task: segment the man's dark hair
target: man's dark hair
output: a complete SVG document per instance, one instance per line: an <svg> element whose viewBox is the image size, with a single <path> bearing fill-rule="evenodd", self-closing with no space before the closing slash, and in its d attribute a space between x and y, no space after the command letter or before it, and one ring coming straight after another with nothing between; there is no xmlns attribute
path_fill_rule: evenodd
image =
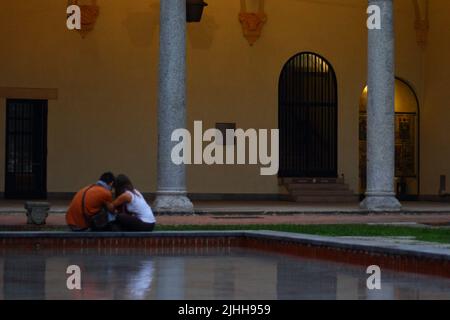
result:
<svg viewBox="0 0 450 320"><path fill-rule="evenodd" d="M113 186L115 183L115 179L116 181L114 174L111 172L105 172L100 176L99 180L107 184L113 183Z"/></svg>

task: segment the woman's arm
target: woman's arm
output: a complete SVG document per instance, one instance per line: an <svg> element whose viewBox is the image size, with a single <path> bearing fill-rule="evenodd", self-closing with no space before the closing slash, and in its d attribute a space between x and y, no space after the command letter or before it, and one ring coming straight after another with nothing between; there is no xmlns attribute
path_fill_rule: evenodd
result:
<svg viewBox="0 0 450 320"><path fill-rule="evenodd" d="M102 203L103 201L103 206L105 206L109 212L114 213L115 209L113 205L113 197L111 192L105 190L105 194L104 192Z"/></svg>
<svg viewBox="0 0 450 320"><path fill-rule="evenodd" d="M114 208L117 208L123 205L131 202L132 200L132 198L129 192L125 192L116 199L112 202Z"/></svg>
<svg viewBox="0 0 450 320"><path fill-rule="evenodd" d="M106 204L105 202L106 209L107 207L108 212L113 213L114 213L115 209L115 208L112 202L107 202Z"/></svg>

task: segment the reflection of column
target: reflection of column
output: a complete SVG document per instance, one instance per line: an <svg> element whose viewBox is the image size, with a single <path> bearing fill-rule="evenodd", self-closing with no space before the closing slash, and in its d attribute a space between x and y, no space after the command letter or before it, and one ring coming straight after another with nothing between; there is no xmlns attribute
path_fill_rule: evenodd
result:
<svg viewBox="0 0 450 320"><path fill-rule="evenodd" d="M4 284L3 286L4 280L4 263L3 259L0 259L0 300L4 300Z"/></svg>
<svg viewBox="0 0 450 320"><path fill-rule="evenodd" d="M393 0L369 0L369 5L377 5L381 10L381 29L368 29L368 95L367 118L367 187L366 198L362 203L363 208L373 211L393 211L401 209L401 205L395 197L394 186L395 164L395 145L394 76L394 47Z"/></svg>
<svg viewBox="0 0 450 320"><path fill-rule="evenodd" d="M336 265L332 263L328 264L318 260L317 261L306 259L294 263L293 261L283 260L278 263L278 276L277 299L282 300L298 300L311 299L320 300L324 299L329 300L336 300L336 273L335 271Z"/></svg>
<svg viewBox="0 0 450 320"><path fill-rule="evenodd" d="M370 290L366 288L366 299L369 300L394 300L396 299L395 294L395 288L392 286L394 285L382 283L382 287L381 290Z"/></svg>
<svg viewBox="0 0 450 320"><path fill-rule="evenodd" d="M47 259L46 264L46 273L45 277L46 287L46 300L64 300L80 298L80 292L77 290L68 290L67 285L67 280L70 275L66 274L67 269L71 264L69 258L63 257L53 257Z"/></svg>
<svg viewBox="0 0 450 320"><path fill-rule="evenodd" d="M9 256L5 258L4 267L4 298L10 300L45 300L45 281L46 259L44 256L38 255L25 255L23 256Z"/></svg>
<svg viewBox="0 0 450 320"><path fill-rule="evenodd" d="M235 265L239 272L236 272L234 277L235 281L234 288L235 286L235 299L242 300L250 299L261 300L277 300L277 271L278 263L276 259L269 256L262 255L262 256L255 257L250 259L246 258L246 259L239 258L235 260Z"/></svg>
<svg viewBox="0 0 450 320"><path fill-rule="evenodd" d="M169 258L159 258L156 262L156 268L155 281L156 299L161 300L183 300L185 295L184 289L185 285L185 281L184 277L185 267L184 263L185 259L182 257L177 258L173 257Z"/></svg>
<svg viewBox="0 0 450 320"><path fill-rule="evenodd" d="M185 263L185 282L184 282L186 289L185 299L190 300L206 300L214 298L214 282L215 262L220 257L210 256L207 253L207 256L187 259Z"/></svg>
<svg viewBox="0 0 450 320"><path fill-rule="evenodd" d="M234 298L235 284L234 286L235 278L234 259L228 257L224 259L216 259L214 262L214 292L214 299L219 300L233 300Z"/></svg>
<svg viewBox="0 0 450 320"><path fill-rule="evenodd" d="M153 262L152 258L145 258L140 261L136 261L136 262L125 275L125 281L124 285L126 286L125 296L124 299L137 300L144 300L149 297L152 285L154 270Z"/></svg>
<svg viewBox="0 0 450 320"><path fill-rule="evenodd" d="M359 279L355 276L347 275L346 274L338 273L336 279L337 277L336 292L336 300L358 300Z"/></svg>
<svg viewBox="0 0 450 320"><path fill-rule="evenodd" d="M171 141L172 132L177 129L186 127L186 103L185 99L186 91L186 0L165 0L160 2L160 64L158 122L158 189L154 207L155 211L161 213L193 213L193 205L186 195L185 166L173 164L171 157L171 152L176 143Z"/></svg>

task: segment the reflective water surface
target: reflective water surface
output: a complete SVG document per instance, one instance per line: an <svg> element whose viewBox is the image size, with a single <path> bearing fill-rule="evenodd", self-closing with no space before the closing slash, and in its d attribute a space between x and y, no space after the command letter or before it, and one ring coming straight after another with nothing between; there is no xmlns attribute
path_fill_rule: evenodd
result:
<svg viewBox="0 0 450 320"><path fill-rule="evenodd" d="M255 299L428 299L450 299L450 279L382 270L382 290L368 290L366 284L367 276L365 267L327 261L315 260L245 249L235 249L212 251L206 253L162 254L153 254L147 250L121 250L115 249L113 253L82 250L58 252L44 251L23 253L10 251L0 257L0 299ZM66 268L71 265L78 265L81 270L81 290L68 290Z"/></svg>

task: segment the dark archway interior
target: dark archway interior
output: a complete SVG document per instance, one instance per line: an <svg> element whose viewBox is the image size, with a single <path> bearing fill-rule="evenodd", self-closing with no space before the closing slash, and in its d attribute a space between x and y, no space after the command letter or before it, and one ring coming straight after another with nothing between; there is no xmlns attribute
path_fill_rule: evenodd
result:
<svg viewBox="0 0 450 320"><path fill-rule="evenodd" d="M419 160L420 147L419 132L419 106L417 97L414 91L410 85L400 78L396 78L395 85L395 182L397 197L403 200L413 200L419 195L420 185L420 177L419 173L420 169ZM366 155L367 107L367 96L368 90L366 86L361 96L359 108L359 159L360 193L363 194L366 189L366 163L367 159Z"/></svg>
<svg viewBox="0 0 450 320"><path fill-rule="evenodd" d="M279 79L279 118L280 140L280 164L279 177L337 177L337 105L337 82L335 73L331 65L322 57L313 53L305 52L293 56L284 66Z"/></svg>

